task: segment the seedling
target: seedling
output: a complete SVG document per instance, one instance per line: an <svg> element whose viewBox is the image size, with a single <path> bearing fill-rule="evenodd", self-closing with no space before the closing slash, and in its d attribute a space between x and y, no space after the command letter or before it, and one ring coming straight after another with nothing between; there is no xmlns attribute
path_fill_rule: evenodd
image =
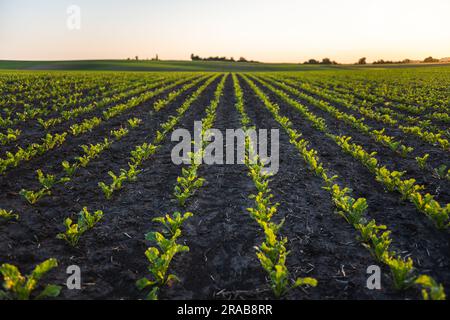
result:
<svg viewBox="0 0 450 320"><path fill-rule="evenodd" d="M84 233L91 229L102 219L103 215L103 211L99 210L95 211L92 215L85 206L79 214L78 219L76 225L71 218L67 218L64 222L64 226L66 227L66 231L57 235L58 239L64 240L73 247L77 246L79 240Z"/></svg>
<svg viewBox="0 0 450 320"><path fill-rule="evenodd" d="M151 232L146 235L146 239L156 243L160 249L155 247L151 247L144 253L150 264L148 268L152 278L143 278L137 281L136 284L139 290L142 290L149 287L153 287L149 294L147 295L147 299L152 300L156 300L158 297L158 288L165 285L171 286L173 283L179 281L176 275L167 273L170 263L175 255L178 253L189 251L189 247L177 244L176 242L177 238L181 236L181 230L177 229L175 233L169 238L165 238L161 233L155 232Z"/></svg>
<svg viewBox="0 0 450 320"><path fill-rule="evenodd" d="M40 199L47 195L51 195L51 191L45 188L43 188L36 192L34 191L22 189L19 193L22 196L31 204L33 205L37 203Z"/></svg>
<svg viewBox="0 0 450 320"><path fill-rule="evenodd" d="M154 218L153 221L161 223L167 230L170 234L170 235L174 235L179 228L180 230L180 228L187 219L193 216L194 215L190 212L185 213L182 217L181 212L175 212L172 216L172 217L168 214L164 217Z"/></svg>
<svg viewBox="0 0 450 320"><path fill-rule="evenodd" d="M45 261L37 266L30 275L23 276L15 265L7 264L3 264L0 268L0 272L4 279L3 287L5 291L0 290L0 299L17 300L42 299L46 298L57 297L60 293L62 286L48 284L37 296L31 296L37 287L39 282L49 271L58 266L57 260L52 258Z"/></svg>
<svg viewBox="0 0 450 320"><path fill-rule="evenodd" d="M12 212L14 211L8 211L4 209L0 209L0 219L9 220L19 220L19 215L15 213Z"/></svg>
<svg viewBox="0 0 450 320"><path fill-rule="evenodd" d="M63 168L64 171L69 178L73 177L75 173L78 168L78 166L76 163L72 164L71 164L67 161L63 161L61 164Z"/></svg>
<svg viewBox="0 0 450 320"><path fill-rule="evenodd" d="M436 282L435 280L430 277L425 275L421 275L415 280L415 284L419 285L423 287L422 291L422 295L425 301L426 300L445 300L446 296L444 291L444 287Z"/></svg>
<svg viewBox="0 0 450 320"><path fill-rule="evenodd" d="M142 120L138 118L132 118L127 121L131 128L136 128L138 126L142 123Z"/></svg>
<svg viewBox="0 0 450 320"><path fill-rule="evenodd" d="M428 160L430 156L429 154L426 154L422 157L417 157L415 158L420 169L424 170L426 167L427 160Z"/></svg>

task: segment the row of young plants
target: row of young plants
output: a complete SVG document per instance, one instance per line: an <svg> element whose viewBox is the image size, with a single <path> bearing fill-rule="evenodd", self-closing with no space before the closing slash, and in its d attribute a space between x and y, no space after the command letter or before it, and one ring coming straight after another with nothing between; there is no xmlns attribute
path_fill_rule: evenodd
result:
<svg viewBox="0 0 450 320"><path fill-rule="evenodd" d="M38 73L32 72L3 72L0 76L0 109L20 109L27 105L34 105L38 107L48 106L56 102L60 97L79 96L84 92L97 91L106 85L110 85L118 81L123 81L125 77L112 77L106 73L101 74L85 73L73 74L65 72Z"/></svg>
<svg viewBox="0 0 450 320"><path fill-rule="evenodd" d="M434 120L443 122L447 122L448 114L447 112L433 112L431 117L428 111L422 114L416 115L405 114L400 110L392 107L392 103L383 101L381 97L377 97L376 99L371 99L371 96L357 96L351 89L351 87L343 89L341 84L330 84L327 82L315 81L313 86L308 83L310 88L319 93L325 93L329 97L333 97L351 104L354 106L359 105L363 106L365 110L371 110L380 114L387 118L391 118L392 121L384 122L387 124L396 124L400 120L410 124L416 124L424 129L427 129L443 133L437 126L432 125L431 119Z"/></svg>
<svg viewBox="0 0 450 320"><path fill-rule="evenodd" d="M72 163L66 160L61 163L62 169L61 173L58 176L53 174L44 174L41 169L37 170L37 177L41 187L39 190L30 190L22 189L19 194L30 204L34 205L44 197L52 195L52 190L56 185L66 183L72 180L76 173L81 168L86 168L90 162L100 157L102 153L110 148L114 142L118 142L124 137L129 134L130 130L138 127L142 122L142 120L137 118L129 118L126 125L115 130L111 130L109 138L105 138L100 143L85 145L80 146L84 153L74 158Z"/></svg>
<svg viewBox="0 0 450 320"><path fill-rule="evenodd" d="M47 134L42 143L41 144L33 143L29 144L25 149L19 147L15 153L7 152L5 158L0 159L0 174L11 168L17 167L21 162L30 160L35 157L43 154L50 150L63 144L68 134L76 136L89 132L104 122L125 112L140 105L146 101L187 81L189 81L184 78L163 86L159 88L136 97L129 99L126 103L115 105L103 112L103 117L101 118L95 117L83 120L80 124L76 124L72 126L66 131L60 134Z"/></svg>
<svg viewBox="0 0 450 320"><path fill-rule="evenodd" d="M164 216L153 219L154 222L160 223L163 227L161 231L153 231L146 234L145 239L156 245L151 247L146 250L145 255L149 263L148 270L151 276L139 279L136 283L137 289L142 290L146 289L150 290L146 297L149 300L157 300L161 288L165 286L171 286L180 279L174 274L168 272L171 262L176 254L190 251L188 246L177 243L182 234L182 227L185 221L194 215L190 212L187 212L182 215L178 210L171 215L167 214ZM201 142L196 145L196 152L190 154L191 159L191 163L187 169L182 168L182 175L178 177L174 189L173 195L181 208L185 209L186 203L203 184L206 180L198 176L198 169L200 165L198 159L203 156L206 147L208 143L207 131L212 128L216 118L216 111L223 93L225 82L228 76L224 75L218 85L214 93L214 96L206 110L206 115L202 120L202 130L200 133ZM192 141L193 145L197 142Z"/></svg>
<svg viewBox="0 0 450 320"><path fill-rule="evenodd" d="M47 119L38 118L37 120L44 130L47 130L54 126L76 118L83 114L86 114L124 100L130 97L132 97L165 84L171 81L170 79L165 79L161 77L149 83L141 82L137 84L129 85L119 90L113 89L104 95L101 100L97 99L88 104L80 104L69 109L61 111L59 116L54 117Z"/></svg>
<svg viewBox="0 0 450 320"><path fill-rule="evenodd" d="M309 83L297 83L302 90L313 94L357 112L369 118L383 123L391 127L399 129L408 135L414 136L419 138L430 145L439 147L447 152L450 148L450 144L448 140L450 137L450 132L442 130L435 126L433 126L429 120L421 120L416 117L406 116L401 114L390 108L384 107L376 107L365 100L354 101L357 99L354 94L350 93L339 94L338 91L329 90L327 91L324 87L319 85L313 86ZM296 87L296 84L286 78L282 78L284 82ZM406 125L399 123L398 119L404 121ZM276 77L271 77L276 80L280 80Z"/></svg>
<svg viewBox="0 0 450 320"><path fill-rule="evenodd" d="M437 228L442 229L448 229L450 225L449 217L450 213L450 204L442 205L434 199L435 196L428 193L424 195L420 192L425 187L417 184L414 178L408 179L402 178L407 172L392 171L381 165L375 157L376 153L369 153L361 146L350 142L351 137L341 136L336 136L332 135L332 137L341 148L345 152L349 154L359 161L374 175L376 180L385 186L388 191L392 192L396 191L400 193L403 200L408 200L415 205L418 210L423 213L432 220Z"/></svg>
<svg viewBox="0 0 450 320"><path fill-rule="evenodd" d="M430 116L434 112L448 112L447 106L449 102L448 95L444 95L448 88L442 87L442 90L433 90L438 86L444 84L449 78L438 79L435 74L433 79L421 73L422 77L429 78L421 83L416 83L416 80L403 74L401 78L394 74L395 80L386 78L384 73L378 81L357 80L353 79L351 80L347 78L344 83L339 83L339 80L335 79L335 85L341 89L355 92L357 94L374 101L385 103L391 107L398 109L404 112L422 116L428 112ZM410 99L405 99L401 97L410 92ZM440 75L446 77L442 72ZM392 94L393 90L397 93Z"/></svg>
<svg viewBox="0 0 450 320"><path fill-rule="evenodd" d="M360 107L356 106L356 102L365 105L367 101L359 101L355 102L355 96L349 93L340 95L333 91L327 93L325 88L320 86L313 87L308 83L297 83L303 90L317 96L322 97L337 104L358 112L363 115L369 118L385 124L391 127L398 128L403 125L398 123L399 116L391 109L383 108L390 112L375 112L370 108L362 106ZM420 121L416 118L410 119L402 119L406 121L411 121L417 124L414 128L410 126L403 126L403 132L407 134L412 131L419 130L417 135L421 135L432 145L439 145L444 149L447 145L447 141L442 139L442 136L449 136L449 131L445 132L439 129L434 129L438 133L434 133L425 129L429 127L429 121ZM437 179L446 179L450 180L450 170L445 163L435 168L430 168L426 163L430 157L429 153L422 156L416 156L415 159L420 170L428 171ZM283 82L293 85L297 84L283 78ZM385 128L380 131L384 133ZM418 129L419 126L421 130Z"/></svg>
<svg viewBox="0 0 450 320"><path fill-rule="evenodd" d="M37 121L44 130L47 131L52 127L56 125L78 117L79 116L124 100L170 82L177 78L158 77L149 83L144 80L137 83L121 83L100 95L87 96L80 102L78 106L74 106L69 109L59 107L52 107L52 110L47 110L45 114L59 110L60 115L46 119L38 116ZM6 142L10 143L17 140L20 134L20 131L19 134L9 135L10 139ZM14 130L8 127L7 132L16 132L19 130ZM17 124L16 121L10 125ZM0 132L0 142L2 135Z"/></svg>
<svg viewBox="0 0 450 320"><path fill-rule="evenodd" d="M305 106L290 97L284 92L260 80L262 84L288 104L292 106L302 114L306 119L312 123L314 127L320 131L325 133L326 137L331 139L345 152L351 154L354 158L362 163L375 177L376 181L384 185L389 192L398 191L404 200L410 200L420 212L424 213L433 221L437 228L442 229L447 229L450 225L449 220L450 208L450 204L440 205L438 201L434 200L434 196L428 193L423 196L419 191L425 187L417 185L415 179L401 179L405 172L391 171L381 164L379 160L375 158L376 152L368 153L362 146L348 142L352 138L333 134L327 127L324 119L316 116Z"/></svg>
<svg viewBox="0 0 450 320"><path fill-rule="evenodd" d="M376 142L387 147L393 151L404 157L408 156L414 150L412 147L405 145L398 141L393 137L385 134L385 130L376 130L372 128L364 122L364 118L357 118L344 112L339 111L339 109L322 100L315 99L315 98L302 92L291 86L286 85L282 82L276 81L276 85L299 98L306 101L311 104L328 113L338 120L342 121L365 135L369 136ZM276 90L276 87L271 86ZM266 85L267 82L263 81Z"/></svg>
<svg viewBox="0 0 450 320"><path fill-rule="evenodd" d="M141 94L153 89L170 84L175 80L179 80L180 78L176 76L171 77L160 77L153 81L144 85L138 85L134 90L124 90L112 96L108 96L99 101L95 101L88 105L69 109L61 112L61 116L44 120L38 119L38 120L42 127L46 130L53 126L78 117L83 114L89 113L95 110L99 110L108 106L116 104L131 97L132 99ZM195 79L195 76L187 77L185 81Z"/></svg>
<svg viewBox="0 0 450 320"><path fill-rule="evenodd" d="M22 131L18 129L16 129L8 128L6 132L4 133L0 133L0 145L6 145L17 140L21 134Z"/></svg>
<svg viewBox="0 0 450 320"><path fill-rule="evenodd" d="M171 116L165 123L161 124L161 129L158 130L155 137L151 143L145 143L136 147L131 153L130 162L127 169L121 169L120 173L116 174L112 172L108 172L112 179L112 183L108 184L104 182L99 182L99 186L103 192L107 200L111 199L115 191L122 189L124 183L128 181L135 181L140 171L138 168L141 164L156 152L161 146L161 144L165 138L179 122L185 113L193 103L199 98L201 94L219 75L215 75L211 77L183 102L183 103L177 110L175 116Z"/></svg>
<svg viewBox="0 0 450 320"><path fill-rule="evenodd" d="M34 118L39 115L48 114L51 109L64 105L64 102L72 102L81 99L90 95L95 95L102 91L100 82L73 78L72 81L60 81L61 79L56 76L54 81L49 78L36 76L32 80L28 74L24 80L28 83L23 87L23 92L16 90L20 89L21 83L17 81L8 81L7 89L0 99L0 127Z"/></svg>
<svg viewBox="0 0 450 320"><path fill-rule="evenodd" d="M315 87L306 82L298 83L283 77L275 76L270 76L276 83L281 84L285 83L293 87L299 87L306 92L332 102L336 104L357 112L369 118L385 124L391 127L399 128L398 122L395 118L390 116L396 112L385 113L373 111L372 109L364 106L357 106L354 101L355 96L351 94L346 94L344 99L332 91L327 93L323 87L317 86ZM387 145L391 150L396 151L401 155L406 155L404 154L414 150L390 139L390 137L385 135L385 128L381 130L373 130L369 132L375 140ZM446 179L450 178L450 170L444 164L435 168L430 169L422 163L428 161L430 157L429 153L424 155L415 157L419 169L425 171L425 169L429 170L432 174L432 176L438 179ZM428 141L434 146L440 140L434 139ZM445 141L441 139L441 147L445 147ZM444 133L440 131L439 139ZM298 90L291 92L295 95ZM364 132L364 128L361 128L360 132ZM358 130L359 124L355 123Z"/></svg>
<svg viewBox="0 0 450 320"><path fill-rule="evenodd" d="M130 162L127 169L121 169L119 174L114 174L111 170L108 174L112 177L112 181L109 185L103 182L98 183L99 187L103 192L107 200L111 199L114 192L122 189L125 182L133 182L137 180L137 176L141 171L139 168L144 162L157 152L166 136L174 127L192 104L199 98L202 93L219 75L213 75L188 98L183 103L177 110L177 115L168 119L165 123L161 124L162 129L157 131L156 136L152 143L144 143L135 147L131 152ZM58 238L65 240L69 245L73 246L77 245L82 235L87 231L91 229L100 221L103 216L103 212L97 211L91 214L87 210L80 213L76 224L69 218L65 219L64 224L66 231L58 235ZM86 223L85 220L91 221L93 223Z"/></svg>
<svg viewBox="0 0 450 320"><path fill-rule="evenodd" d="M145 84L145 81L138 84L130 83L125 79L113 83L110 89L106 91L105 83L100 83L96 81L92 85L89 80L82 84L82 88L72 89L76 92L68 92L64 91L60 92L58 96L54 96L50 99L37 95L41 99L30 103L23 103L23 111L19 111L15 112L15 118L13 115L14 109L10 108L6 108L7 111L3 114L0 120L0 127L10 127L29 120L37 119L39 124L51 126L54 122L41 119L56 112L62 114L68 110L76 108L76 105L92 103L104 97L109 96L118 91L124 91ZM32 96L36 94L35 90L30 88L28 94ZM48 90L48 85L42 86ZM15 95L13 92L11 95Z"/></svg>
<svg viewBox="0 0 450 320"><path fill-rule="evenodd" d="M427 275L418 275L415 270L411 257L405 259L400 256L394 251L389 248L392 242L390 234L385 225L378 225L375 220L368 220L366 212L368 208L367 203L365 198L354 199L351 195L351 190L347 188L343 188L334 181L340 178L336 175L331 176L317 155L317 151L308 147L309 143L306 139L302 138L302 133L294 128L292 123L287 117L280 115L279 106L271 102L265 93L250 79L247 76L243 75L244 80L246 81L268 110L270 111L274 118L286 132L290 138L290 142L297 148L302 158L312 172L323 180L323 189L329 191L333 202L339 214L349 223L350 223L359 234L359 239L363 244L371 253L376 260L384 264L390 269L392 278L393 284L396 289L403 290L415 286L422 288L422 294L424 299L445 300L445 293L442 285L437 283L434 279Z"/></svg>
<svg viewBox="0 0 450 320"><path fill-rule="evenodd" d="M399 120L401 120L409 123L411 121L410 117L397 112L390 108L377 106L366 100L358 99L355 95L350 92L341 92L339 88L330 87L326 82L325 84L321 81L305 81L299 82L298 79L294 80L287 77L271 77L277 80L278 79L292 86L301 88L304 91L336 104L350 110L357 112L366 117L394 128L398 128ZM413 118L413 123L420 123L417 118ZM425 123L421 127L425 128Z"/></svg>
<svg viewBox="0 0 450 320"><path fill-rule="evenodd" d="M246 134L246 149L248 152L245 157L245 164L248 170L248 174L251 178L258 192L249 197L254 200L254 207L248 209L251 216L263 231L266 239L257 248L257 256L263 268L268 276L271 288L275 297L280 298L285 295L291 290L300 286L317 286L317 280L311 277L291 279L290 273L286 265L286 261L289 254L286 247L288 241L287 237L280 236L280 230L284 223L284 219L278 224L271 220L276 214L280 203L273 203L273 195L269 185L270 183L271 175L265 171L264 161L257 156L255 152L256 144L252 139L250 134ZM241 117L241 122L242 128L246 133L250 128L250 120L245 110L244 96L236 74L233 74L234 91L236 99L235 106Z"/></svg>
<svg viewBox="0 0 450 320"><path fill-rule="evenodd" d="M349 85L334 82L331 86L328 82L326 87L330 88L332 94L343 94L348 96L352 96L357 99L360 99L359 103L362 103L364 106L369 107L384 113L389 114L393 117L397 118L412 124L417 124L424 130L428 129L434 131L439 131L443 133L437 126L433 126L431 121L436 121L448 123L450 118L447 110L440 108L434 111L426 107L417 108L410 105L405 105L401 103L397 103L390 101L385 101L386 97L374 95L372 92L367 92L355 91L353 87ZM426 93L425 97L430 100L430 95ZM426 100L421 103L426 103L431 101ZM429 86L425 88L429 91ZM323 84L320 86L323 88Z"/></svg>

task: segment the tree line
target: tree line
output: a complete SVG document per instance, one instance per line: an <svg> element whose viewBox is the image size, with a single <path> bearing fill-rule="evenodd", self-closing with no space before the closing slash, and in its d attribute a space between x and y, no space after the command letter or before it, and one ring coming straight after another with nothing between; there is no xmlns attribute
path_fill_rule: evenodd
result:
<svg viewBox="0 0 450 320"><path fill-rule="evenodd" d="M215 56L216 57L208 57L204 58L199 56L200 55L191 54L191 60L194 61L215 61L230 62L234 62L253 63L260 63L257 61L252 60L248 60L244 57L241 57L237 60L235 60L232 56L231 58Z"/></svg>

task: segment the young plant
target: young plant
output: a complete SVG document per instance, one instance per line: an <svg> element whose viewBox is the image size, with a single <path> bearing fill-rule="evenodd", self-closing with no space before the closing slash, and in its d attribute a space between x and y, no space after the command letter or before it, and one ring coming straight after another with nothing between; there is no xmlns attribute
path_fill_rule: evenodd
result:
<svg viewBox="0 0 450 320"><path fill-rule="evenodd" d="M174 195L178 201L180 206L184 207L186 203L186 200L192 196L198 188L199 188L205 183L205 179L197 176L197 165L191 165L188 169L182 168L182 176L177 178L177 184L174 189Z"/></svg>
<svg viewBox="0 0 450 320"><path fill-rule="evenodd" d="M426 167L427 160L428 160L430 156L429 154L426 154L422 157L417 157L415 158L420 169L424 170Z"/></svg>
<svg viewBox="0 0 450 320"><path fill-rule="evenodd" d="M117 190L121 190L123 182L127 180L127 173L125 172L121 172L120 176L116 176L112 171L108 172L108 173L113 180L113 181L110 185L106 185L103 181L98 183L99 186L102 190L105 196L108 200L112 198L112 194Z"/></svg>
<svg viewBox="0 0 450 320"><path fill-rule="evenodd" d="M413 285L416 278L413 274L413 262L411 258L405 260L401 258L390 257L385 260L390 269L393 278L394 286L397 290L404 290L408 288Z"/></svg>
<svg viewBox="0 0 450 320"><path fill-rule="evenodd" d="M269 276L272 290L276 298L279 298L284 295L290 290L303 285L307 285L315 287L317 284L317 280L313 278L297 278L294 283L290 283L289 271L286 266L286 260L288 253L285 246L287 239L278 240L276 234L277 230L271 227L271 225L264 222L260 223L264 230L266 236L265 240L260 247L257 247L257 256L262 266Z"/></svg>
<svg viewBox="0 0 450 320"><path fill-rule="evenodd" d="M445 179L447 177L448 173L447 166L444 164L434 169L434 175L439 179Z"/></svg>
<svg viewBox="0 0 450 320"><path fill-rule="evenodd" d="M445 300L446 296L444 291L444 287L436 282L435 280L430 277L425 275L421 275L415 280L415 284L419 285L423 287L422 291L422 295L424 300Z"/></svg>
<svg viewBox="0 0 450 320"><path fill-rule="evenodd" d="M148 270L151 275L151 279L143 278L137 281L136 284L139 290L142 290L149 287L153 287L147 297L148 300L157 300L158 296L159 287L166 285L171 286L174 282L178 281L178 277L173 274L168 274L168 270L170 263L175 255L178 253L189 251L189 247L177 244L176 241L181 235L181 230L177 229L175 233L169 238L165 238L161 233L155 232L151 232L146 235L146 239L156 243L160 249L153 247L148 248L145 254L150 264Z"/></svg>
<svg viewBox="0 0 450 320"><path fill-rule="evenodd" d="M70 180L69 178L62 178L58 180L55 175L48 174L44 174L41 169L37 170L38 179L40 183L44 189L48 190L52 189L54 185L61 183L64 183Z"/></svg>
<svg viewBox="0 0 450 320"><path fill-rule="evenodd" d="M75 164L71 164L67 161L63 161L61 164L63 168L64 171L69 178L73 177L75 173L78 168L78 164L74 163Z"/></svg>
<svg viewBox="0 0 450 320"><path fill-rule="evenodd" d="M126 128L119 128L121 129L113 130L109 133L117 139L115 140L119 140L121 139L129 133L129 130Z"/></svg>
<svg viewBox="0 0 450 320"><path fill-rule="evenodd" d="M135 128L141 124L142 122L142 120L138 118L131 118L133 119L128 119L128 121L127 121L131 128Z"/></svg>
<svg viewBox="0 0 450 320"><path fill-rule="evenodd" d="M6 134L2 133L0 133L0 144L4 145L6 144L17 140L21 133L21 130L18 129L14 130L10 128L8 128Z"/></svg>
<svg viewBox="0 0 450 320"><path fill-rule="evenodd" d="M135 150L131 151L131 162L136 165L140 165L142 162L146 160L155 153L158 148L157 146L152 144L144 143L145 144L136 147Z"/></svg>
<svg viewBox="0 0 450 320"><path fill-rule="evenodd" d="M15 213L12 212L14 211L7 211L4 209L0 209L0 219L9 220L19 220L19 215Z"/></svg>
<svg viewBox="0 0 450 320"><path fill-rule="evenodd" d="M41 293L33 297L32 295L37 287L39 282L49 271L58 266L57 260L52 258L47 260L35 267L31 274L24 276L20 273L19 269L15 266L10 264L3 264L0 268L0 272L4 279L3 287L6 291L0 290L0 299L17 300L29 300L30 298L41 299L53 297L57 297L60 293L62 286L48 284Z"/></svg>
<svg viewBox="0 0 450 320"><path fill-rule="evenodd" d="M333 201L338 209L339 209L338 214L342 216L347 222L353 225L357 225L363 222L364 215L368 207L367 203L365 198L355 199L347 194L350 193L350 189L346 188L342 189L336 184L331 187L332 188L325 187L325 189L331 192L332 197Z"/></svg>
<svg viewBox="0 0 450 320"><path fill-rule="evenodd" d="M171 217L168 213L165 217L161 217L155 218L152 221L161 223L167 230L170 234L170 235L174 235L179 228L180 230L180 228L187 219L193 216L192 212L188 212L183 215L182 216L180 212L175 212Z"/></svg>
<svg viewBox="0 0 450 320"><path fill-rule="evenodd" d="M389 250L389 248L392 242L392 240L390 237L391 232L389 231L385 231L379 236L378 234L374 233L370 236L371 244L372 245L366 245L376 259L381 262L387 262L390 257Z"/></svg>
<svg viewBox="0 0 450 320"><path fill-rule="evenodd" d="M33 205L37 203L40 199L47 195L51 195L51 191L45 188L43 188L36 192L35 191L22 189L19 193L20 195L26 199L29 203Z"/></svg>
<svg viewBox="0 0 450 320"><path fill-rule="evenodd" d="M102 219L103 215L103 211L99 210L91 214L85 206L79 214L78 218L77 223L73 223L73 220L69 218L65 219L64 224L66 231L57 235L57 238L65 241L73 247L77 246L79 240L83 234L87 231L91 229Z"/></svg>

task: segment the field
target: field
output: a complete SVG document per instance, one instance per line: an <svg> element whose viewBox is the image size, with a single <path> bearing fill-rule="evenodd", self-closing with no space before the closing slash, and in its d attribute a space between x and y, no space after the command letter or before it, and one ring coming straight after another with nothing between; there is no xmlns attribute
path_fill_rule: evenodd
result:
<svg viewBox="0 0 450 320"><path fill-rule="evenodd" d="M141 72L97 71L101 66L85 71L0 71L0 264L16 265L23 274L29 274L36 265L52 257L48 271L33 296L47 284L63 285L59 299L441 299L450 291L450 158L450 68L445 66L408 68L311 68L306 72L295 72L272 67L280 72L252 72L242 67L226 68L225 72L205 72L167 66L172 72ZM273 177L263 173L263 163L249 161L239 165L173 164L170 154L177 143L170 140L172 132L180 127L194 132L194 121L202 120L204 129L280 129L280 169ZM66 268L72 265L81 267L82 290L68 290ZM381 289L367 289L368 270L372 265L381 267ZM205 140L200 146L200 153L210 145ZM9 69L40 69L13 65Z"/></svg>

